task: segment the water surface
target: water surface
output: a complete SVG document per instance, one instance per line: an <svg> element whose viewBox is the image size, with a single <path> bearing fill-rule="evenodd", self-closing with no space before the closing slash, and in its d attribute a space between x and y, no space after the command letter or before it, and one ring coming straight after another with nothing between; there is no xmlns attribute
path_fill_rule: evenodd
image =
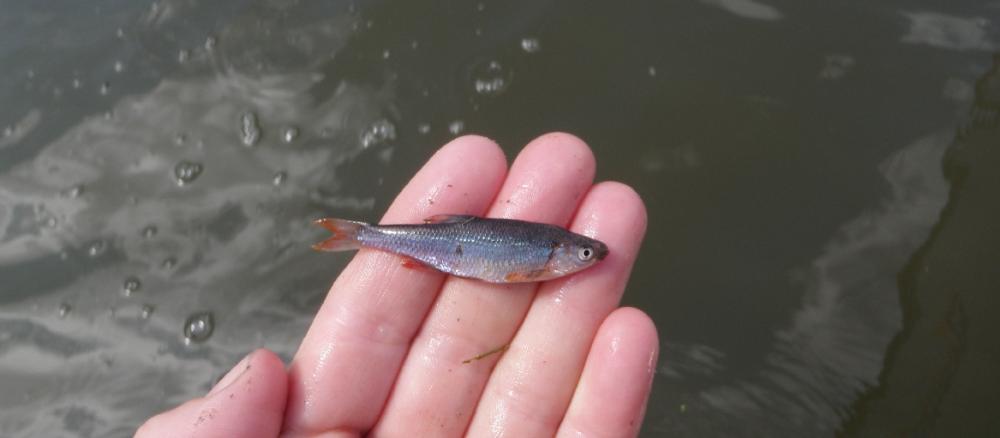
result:
<svg viewBox="0 0 1000 438"><path fill-rule="evenodd" d="M127 436L149 415L202 393L246 352L262 345L289 360L344 258L315 257L307 247L318 236L305 219L322 215L376 219L409 177L441 144L464 132L494 137L512 157L526 141L549 130L573 131L595 148L599 177L635 185L650 208L649 234L624 301L648 311L658 323L663 352L642 436L801 436L845 434L986 434L1000 430L988 409L1000 402L995 335L998 239L1000 73L991 58L997 50L1000 9L980 2L803 4L788 1L720 0L645 2L622 5L593 1L436 2L410 1L157 1L37 2L12 0L0 3L0 306L0 436Z"/></svg>

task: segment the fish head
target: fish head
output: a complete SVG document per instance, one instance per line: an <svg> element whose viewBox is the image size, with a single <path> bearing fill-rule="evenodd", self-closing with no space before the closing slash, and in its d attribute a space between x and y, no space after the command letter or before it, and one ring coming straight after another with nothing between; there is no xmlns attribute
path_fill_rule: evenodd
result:
<svg viewBox="0 0 1000 438"><path fill-rule="evenodd" d="M606 257L609 251L607 246L603 242L580 235L573 234L563 241L556 243L547 266L547 270L556 275L563 275L579 271L591 266Z"/></svg>

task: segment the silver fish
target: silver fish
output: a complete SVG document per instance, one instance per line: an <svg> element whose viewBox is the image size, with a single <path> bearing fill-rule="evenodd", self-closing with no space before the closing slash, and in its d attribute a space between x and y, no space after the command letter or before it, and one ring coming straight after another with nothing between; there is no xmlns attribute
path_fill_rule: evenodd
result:
<svg viewBox="0 0 1000 438"><path fill-rule="evenodd" d="M357 249L362 247L382 250L405 256L404 266L414 267L427 266L455 276L474 278L495 283L508 283L542 281L552 279L586 269L607 256L609 248L603 243L553 225L508 219L494 219L463 215L437 215L425 220L425 224L374 225L348 220L329 218L320 219L314 222L334 233L332 237L312 246L319 251L341 251Z"/></svg>

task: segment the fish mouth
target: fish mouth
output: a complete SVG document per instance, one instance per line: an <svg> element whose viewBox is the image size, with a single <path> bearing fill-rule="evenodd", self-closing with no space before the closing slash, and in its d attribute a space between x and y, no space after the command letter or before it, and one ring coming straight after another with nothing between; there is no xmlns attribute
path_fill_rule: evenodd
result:
<svg viewBox="0 0 1000 438"><path fill-rule="evenodd" d="M605 244L598 242L598 245L595 245L596 257L597 260L603 260L609 253L609 249Z"/></svg>

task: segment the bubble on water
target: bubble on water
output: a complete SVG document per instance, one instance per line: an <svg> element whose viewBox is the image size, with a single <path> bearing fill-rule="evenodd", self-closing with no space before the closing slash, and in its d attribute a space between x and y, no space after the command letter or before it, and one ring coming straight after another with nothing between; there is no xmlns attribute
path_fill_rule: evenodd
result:
<svg viewBox="0 0 1000 438"><path fill-rule="evenodd" d="M521 39L520 44L523 51L527 53L535 53L540 52L541 48L540 39L533 37L526 37Z"/></svg>
<svg viewBox="0 0 1000 438"><path fill-rule="evenodd" d="M51 228L55 228L58 224L58 220L53 216L50 216L45 219L44 224L46 227Z"/></svg>
<svg viewBox="0 0 1000 438"><path fill-rule="evenodd" d="M174 168L174 176L178 185L181 186L187 185L193 182L200 175L203 170L201 163L186 161L179 161Z"/></svg>
<svg viewBox="0 0 1000 438"><path fill-rule="evenodd" d="M187 141L187 135L183 133L179 133L175 135L174 141L175 145L180 146L184 145Z"/></svg>
<svg viewBox="0 0 1000 438"><path fill-rule="evenodd" d="M394 152L394 148L387 148L379 152L379 158L383 163L388 164L391 160Z"/></svg>
<svg viewBox="0 0 1000 438"><path fill-rule="evenodd" d="M84 193L84 187L82 184L78 184L63 191L62 194L65 198L66 197L73 199L77 198Z"/></svg>
<svg viewBox="0 0 1000 438"><path fill-rule="evenodd" d="M391 52L389 49L385 49L382 53L382 57L384 60L388 60L391 56Z"/></svg>
<svg viewBox="0 0 1000 438"><path fill-rule="evenodd" d="M155 309L153 305L148 304L144 304L141 308L140 313L140 318L144 320L149 319L152 315Z"/></svg>
<svg viewBox="0 0 1000 438"><path fill-rule="evenodd" d="M477 27L474 30L474 32L475 36L479 37L483 35L482 34L483 32L481 28Z"/></svg>
<svg viewBox="0 0 1000 438"><path fill-rule="evenodd" d="M88 256L93 257L98 257L102 255L106 252L107 248L107 243L103 240L98 240L91 243L87 248L87 252Z"/></svg>
<svg viewBox="0 0 1000 438"><path fill-rule="evenodd" d="M272 180L272 184L277 187L277 186L281 186L285 181L287 178L287 173L283 171L278 171L273 175Z"/></svg>
<svg viewBox="0 0 1000 438"><path fill-rule="evenodd" d="M286 143L291 143L296 140L299 135L299 128L292 126L283 128L281 138Z"/></svg>
<svg viewBox="0 0 1000 438"><path fill-rule="evenodd" d="M109 81L106 81L102 83L100 88L99 91L101 95L107 95L110 91L110 87L111 85Z"/></svg>
<svg viewBox="0 0 1000 438"><path fill-rule="evenodd" d="M481 2L479 2L478 4L477 2L476 8L477 12L483 12L486 8L486 7L485 3Z"/></svg>
<svg viewBox="0 0 1000 438"><path fill-rule="evenodd" d="M124 38L125 34L123 29L119 27L116 31L116 36L119 38Z"/></svg>
<svg viewBox="0 0 1000 438"><path fill-rule="evenodd" d="M82 85L82 81L78 78L74 78L72 81L72 86L74 89L78 89L81 88Z"/></svg>
<svg viewBox="0 0 1000 438"><path fill-rule="evenodd" d="M26 74L27 79L32 79L35 77L35 73L33 69L28 69L25 74Z"/></svg>
<svg viewBox="0 0 1000 438"><path fill-rule="evenodd" d="M368 148L375 145L391 141L396 139L396 126L384 118L373 123L361 136L361 144L363 148Z"/></svg>
<svg viewBox="0 0 1000 438"><path fill-rule="evenodd" d="M499 61L491 60L473 66L472 73L473 85L474 91L478 94L485 96L496 96L501 94L506 90L510 83L511 79L511 74Z"/></svg>
<svg viewBox="0 0 1000 438"><path fill-rule="evenodd" d="M122 290L125 296L130 296L141 288L141 281L137 277L132 276L125 278Z"/></svg>
<svg viewBox="0 0 1000 438"><path fill-rule="evenodd" d="M165 270L169 270L173 269L176 265L177 261L176 258L172 257L166 257L161 263L161 267Z"/></svg>
<svg viewBox="0 0 1000 438"><path fill-rule="evenodd" d="M121 73L124 69L124 65L122 61L119 60L114 62L113 68L116 73Z"/></svg>
<svg viewBox="0 0 1000 438"><path fill-rule="evenodd" d="M241 114L240 119L240 135L241 141L244 146L251 147L257 144L261 137L261 131L258 122L257 116L253 111L248 111Z"/></svg>
<svg viewBox="0 0 1000 438"><path fill-rule="evenodd" d="M149 225L145 227L144 227L141 232L142 236L146 238L150 238L154 237L157 233L158 232L158 228L154 225Z"/></svg>
<svg viewBox="0 0 1000 438"><path fill-rule="evenodd" d="M205 49L210 51L214 49L217 44L217 38L213 36L208 36L205 41L204 46Z"/></svg>
<svg viewBox="0 0 1000 438"><path fill-rule="evenodd" d="M459 133L463 132L465 128L464 121L460 120L455 120L450 123L448 127L449 132L454 135L458 135Z"/></svg>
<svg viewBox="0 0 1000 438"><path fill-rule="evenodd" d="M652 77L655 77L657 73L655 66L649 66L647 70L648 75Z"/></svg>
<svg viewBox="0 0 1000 438"><path fill-rule="evenodd" d="M72 310L72 306L69 304L65 302L59 304L59 306L57 311L60 318L65 318Z"/></svg>
<svg viewBox="0 0 1000 438"><path fill-rule="evenodd" d="M214 317L212 312L206 312L193 313L185 321L183 329L185 341L187 343L198 343L203 342L210 338L214 330Z"/></svg>
<svg viewBox="0 0 1000 438"><path fill-rule="evenodd" d="M14 133L14 127L9 125L3 129L3 137L9 137L13 135Z"/></svg>
<svg viewBox="0 0 1000 438"><path fill-rule="evenodd" d="M430 124L426 123L422 123L417 126L417 129L418 133L423 134L427 134L430 132L431 128Z"/></svg>
<svg viewBox="0 0 1000 438"><path fill-rule="evenodd" d="M413 50L417 50L419 47L419 41L417 40L412 40L410 44L411 49Z"/></svg>
<svg viewBox="0 0 1000 438"><path fill-rule="evenodd" d="M178 53L177 58L178 62L182 64L188 61L190 57L190 52L186 49L182 49L178 51Z"/></svg>
<svg viewBox="0 0 1000 438"><path fill-rule="evenodd" d="M820 79L833 80L840 79L852 70L856 62L855 58L851 55L839 54L832 54L825 57L825 64L819 74Z"/></svg>

